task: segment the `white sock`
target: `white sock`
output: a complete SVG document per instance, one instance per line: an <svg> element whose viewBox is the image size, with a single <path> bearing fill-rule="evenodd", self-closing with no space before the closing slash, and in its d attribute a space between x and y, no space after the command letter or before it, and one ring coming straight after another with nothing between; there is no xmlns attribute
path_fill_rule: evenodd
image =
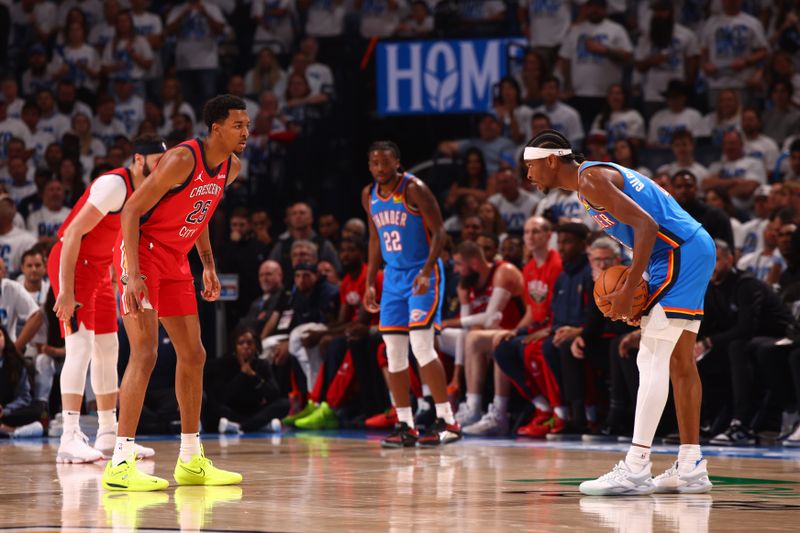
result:
<svg viewBox="0 0 800 533"><path fill-rule="evenodd" d="M566 420L565 421L569 419L569 411L566 406L556 406L554 409L556 416L562 420Z"/></svg>
<svg viewBox="0 0 800 533"><path fill-rule="evenodd" d="M114 431L114 427L116 423L116 409L112 409L108 410L99 410L98 413L98 434Z"/></svg>
<svg viewBox="0 0 800 533"><path fill-rule="evenodd" d="M80 411L69 411L65 410L62 411L63 427L63 434L65 434L80 431L79 421L80 419Z"/></svg>
<svg viewBox="0 0 800 533"><path fill-rule="evenodd" d="M398 420L398 422L407 424L409 428L414 428L414 419L410 405L409 407L397 407L396 409Z"/></svg>
<svg viewBox="0 0 800 533"><path fill-rule="evenodd" d="M640 472L650 461L650 455L651 451L650 448L645 448L631 445L624 461L633 472Z"/></svg>
<svg viewBox="0 0 800 533"><path fill-rule="evenodd" d="M112 459L112 465L117 466L126 461L131 459L131 457L134 453L134 449L135 439L130 437L123 437L117 436Z"/></svg>
<svg viewBox="0 0 800 533"><path fill-rule="evenodd" d="M679 471L687 472L693 470L698 462L702 459L702 454L700 445L685 445L679 445L678 462Z"/></svg>
<svg viewBox="0 0 800 533"><path fill-rule="evenodd" d="M533 405L538 409L542 411L547 412L552 411L552 408L548 401L544 396L540 394L533 399Z"/></svg>
<svg viewBox="0 0 800 533"><path fill-rule="evenodd" d="M482 394L470 393L468 392L466 396L467 404L468 409L473 412L480 412L482 405Z"/></svg>
<svg viewBox="0 0 800 533"><path fill-rule="evenodd" d="M392 393L390 392L389 391L390 402L392 407L394 407L396 404Z"/></svg>
<svg viewBox="0 0 800 533"><path fill-rule="evenodd" d="M497 412L501 414L506 414L508 409L508 405L509 399L507 396L503 396L495 395L493 399L493 404Z"/></svg>
<svg viewBox="0 0 800 533"><path fill-rule="evenodd" d="M443 402L445 403L435 404L437 418L442 418L448 424L454 424L455 422L451 406L449 402Z"/></svg>
<svg viewBox="0 0 800 533"><path fill-rule="evenodd" d="M201 454L199 433L193 433L187 434L181 433L180 460L185 463L191 461L194 455L199 455Z"/></svg>
<svg viewBox="0 0 800 533"><path fill-rule="evenodd" d="M428 385L423 383L421 388L423 397L432 395L431 391Z"/></svg>
<svg viewBox="0 0 800 533"><path fill-rule="evenodd" d="M597 411L596 406L591 405L593 406L586 406L585 409L585 415L588 422L596 422L597 420Z"/></svg>

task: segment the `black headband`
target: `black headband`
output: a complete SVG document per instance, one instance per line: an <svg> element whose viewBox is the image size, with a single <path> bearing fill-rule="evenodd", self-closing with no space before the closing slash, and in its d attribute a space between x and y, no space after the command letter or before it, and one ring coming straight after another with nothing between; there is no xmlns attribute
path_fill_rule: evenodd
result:
<svg viewBox="0 0 800 533"><path fill-rule="evenodd" d="M145 156L155 154L161 154L166 152L167 148L165 142L159 141L160 142L155 142L140 144L135 145L133 149L133 154L139 154Z"/></svg>

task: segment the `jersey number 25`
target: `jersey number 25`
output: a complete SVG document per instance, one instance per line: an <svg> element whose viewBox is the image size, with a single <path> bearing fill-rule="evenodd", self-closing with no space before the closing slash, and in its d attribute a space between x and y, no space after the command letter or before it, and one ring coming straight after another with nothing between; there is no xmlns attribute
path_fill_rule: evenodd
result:
<svg viewBox="0 0 800 533"><path fill-rule="evenodd" d="M385 246L387 252L398 252L402 251L401 237L399 232L395 230L396 231L390 231L383 234Z"/></svg>
<svg viewBox="0 0 800 533"><path fill-rule="evenodd" d="M185 220L189 224L201 224L205 219L207 215L208 210L212 200L207 200L205 201L198 201L194 203L194 207L193 211L188 214Z"/></svg>

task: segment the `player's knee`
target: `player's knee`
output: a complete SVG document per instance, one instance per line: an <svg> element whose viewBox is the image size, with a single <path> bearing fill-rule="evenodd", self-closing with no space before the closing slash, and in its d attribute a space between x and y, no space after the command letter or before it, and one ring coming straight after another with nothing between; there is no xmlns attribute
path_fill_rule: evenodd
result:
<svg viewBox="0 0 800 533"><path fill-rule="evenodd" d="M412 330L410 333L410 340L411 348L417 361L422 368L434 361L438 359L438 355L435 350L433 341L434 333L433 328L422 330Z"/></svg>
<svg viewBox="0 0 800 533"><path fill-rule="evenodd" d="M690 378L695 375L697 375L696 364L693 358L685 357L680 357L675 354L670 361L670 375L672 379L685 379Z"/></svg>
<svg viewBox="0 0 800 533"><path fill-rule="evenodd" d="M201 367L205 364L206 358L206 351L202 346L198 346L198 347L194 349L189 351L186 355L179 357L181 364L189 365L193 367Z"/></svg>
<svg viewBox="0 0 800 533"><path fill-rule="evenodd" d="M404 371L408 368L408 337L405 335L385 335L384 340L386 347L386 353L387 367L390 373L396 373Z"/></svg>
<svg viewBox="0 0 800 533"><path fill-rule="evenodd" d="M147 347L145 348L141 348L135 351L131 351L129 365L135 365L147 373L151 373L155 367L158 355L155 347Z"/></svg>

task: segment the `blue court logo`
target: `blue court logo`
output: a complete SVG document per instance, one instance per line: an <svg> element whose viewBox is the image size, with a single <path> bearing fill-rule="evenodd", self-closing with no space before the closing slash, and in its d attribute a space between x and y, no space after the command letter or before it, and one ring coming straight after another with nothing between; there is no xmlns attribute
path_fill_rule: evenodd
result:
<svg viewBox="0 0 800 533"><path fill-rule="evenodd" d="M508 71L508 56L511 50L516 55L522 52L521 46L508 46L524 43L523 39L490 39L393 42L379 44L377 51L378 112L383 115L458 113L490 110L492 102L492 88Z"/></svg>

